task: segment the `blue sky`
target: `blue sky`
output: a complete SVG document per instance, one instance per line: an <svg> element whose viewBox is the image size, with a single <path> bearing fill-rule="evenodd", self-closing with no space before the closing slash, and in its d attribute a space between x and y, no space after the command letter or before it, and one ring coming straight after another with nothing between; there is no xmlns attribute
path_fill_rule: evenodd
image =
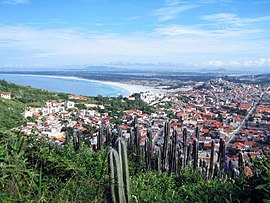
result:
<svg viewBox="0 0 270 203"><path fill-rule="evenodd" d="M161 0L53 0L0 0L0 67L8 68L19 67L54 67L100 65L123 66L128 67L138 66L147 67L163 66L188 67L213 67L242 68L249 67L270 69L270 1L266 0Z"/></svg>

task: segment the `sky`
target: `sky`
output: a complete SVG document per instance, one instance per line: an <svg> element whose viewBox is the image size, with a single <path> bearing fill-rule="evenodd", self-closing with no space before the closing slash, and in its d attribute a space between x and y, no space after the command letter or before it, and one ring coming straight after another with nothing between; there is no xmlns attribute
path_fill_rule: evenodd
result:
<svg viewBox="0 0 270 203"><path fill-rule="evenodd" d="M203 67L210 68L234 68L238 69L253 68L270 69L270 0L264 0L136 0L0 0L0 68L24 68L28 67L41 68L68 67L77 66L100 65L130 67L167 67L171 66L178 67L199 68Z"/></svg>

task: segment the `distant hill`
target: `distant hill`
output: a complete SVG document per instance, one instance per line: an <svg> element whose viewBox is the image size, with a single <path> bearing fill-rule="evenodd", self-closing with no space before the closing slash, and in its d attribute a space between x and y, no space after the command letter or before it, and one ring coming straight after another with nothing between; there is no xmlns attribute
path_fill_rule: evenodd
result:
<svg viewBox="0 0 270 203"><path fill-rule="evenodd" d="M207 73L205 72L209 73L207 72L214 73L222 73L233 72L231 71L223 68L220 68L216 69L200 69L196 71L201 72Z"/></svg>
<svg viewBox="0 0 270 203"><path fill-rule="evenodd" d="M114 67L102 66L89 66L85 68L87 71L100 72L105 72L118 71L122 71L126 69Z"/></svg>
<svg viewBox="0 0 270 203"><path fill-rule="evenodd" d="M254 80L255 78L257 83L266 84L270 83L270 73L266 74L264 74L254 75Z"/></svg>

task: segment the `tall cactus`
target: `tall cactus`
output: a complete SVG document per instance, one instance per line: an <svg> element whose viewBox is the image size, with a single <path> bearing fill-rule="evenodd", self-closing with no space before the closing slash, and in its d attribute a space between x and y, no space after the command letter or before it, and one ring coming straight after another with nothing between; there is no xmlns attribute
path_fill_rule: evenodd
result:
<svg viewBox="0 0 270 203"><path fill-rule="evenodd" d="M148 129L147 132L147 137L149 142L150 150L149 148L150 152L150 158L152 158L153 154L153 137L151 129Z"/></svg>
<svg viewBox="0 0 270 203"><path fill-rule="evenodd" d="M123 182L124 192L126 202L130 202L130 187L129 176L128 163L127 146L125 140L122 138L118 138L116 142L116 149L119 155L120 165L122 173Z"/></svg>
<svg viewBox="0 0 270 203"><path fill-rule="evenodd" d="M177 164L177 148L178 142L177 144L178 140L178 134L176 129L174 129L173 134L171 147L171 151L170 156L171 154L170 163L170 172L176 172Z"/></svg>
<svg viewBox="0 0 270 203"><path fill-rule="evenodd" d="M198 151L199 145L198 140L196 137L193 141L193 154L192 152L193 160L193 168L196 169L197 169L198 165Z"/></svg>
<svg viewBox="0 0 270 203"><path fill-rule="evenodd" d="M80 149L80 136L78 131L77 130L75 131L74 129L73 136L73 140L74 150L76 151Z"/></svg>
<svg viewBox="0 0 270 203"><path fill-rule="evenodd" d="M185 127L183 130L183 167L187 166L186 165L187 153L187 130Z"/></svg>
<svg viewBox="0 0 270 203"><path fill-rule="evenodd" d="M205 165L204 170L204 175L205 179L207 179L209 174L208 173L208 165Z"/></svg>
<svg viewBox="0 0 270 203"><path fill-rule="evenodd" d="M177 149L176 158L176 171L174 172L179 173L182 168L183 164L183 161L182 152L179 145L178 145Z"/></svg>
<svg viewBox="0 0 270 203"><path fill-rule="evenodd" d="M243 153L241 152L239 152L238 161L238 169L241 175L244 171L244 160Z"/></svg>
<svg viewBox="0 0 270 203"><path fill-rule="evenodd" d="M220 168L218 163L215 163L214 171L213 176L213 178L219 178L220 176Z"/></svg>
<svg viewBox="0 0 270 203"><path fill-rule="evenodd" d="M202 159L199 159L199 167L202 167L203 161Z"/></svg>
<svg viewBox="0 0 270 203"><path fill-rule="evenodd" d="M197 125L196 130L195 136L198 141L199 141L199 137L200 131L199 127Z"/></svg>
<svg viewBox="0 0 270 203"><path fill-rule="evenodd" d="M99 150L103 150L104 146L103 132L103 128L104 127L100 126L99 131L97 137L97 149Z"/></svg>
<svg viewBox="0 0 270 203"><path fill-rule="evenodd" d="M161 172L162 168L162 152L160 147L158 147L156 157L156 170L160 172Z"/></svg>
<svg viewBox="0 0 270 203"><path fill-rule="evenodd" d="M181 151L179 151L178 154L177 167L177 172L179 173L183 167L183 163L184 161L182 156L181 158Z"/></svg>
<svg viewBox="0 0 270 203"><path fill-rule="evenodd" d="M118 131L115 129L114 129L111 134L112 138L111 139L111 143L115 143L118 137Z"/></svg>
<svg viewBox="0 0 270 203"><path fill-rule="evenodd" d="M168 149L169 145L168 146L169 141L170 127L170 126L168 121L166 121L164 125L164 140L163 144L162 159L162 170L165 171L166 169L166 164L168 157L167 158L169 147Z"/></svg>
<svg viewBox="0 0 270 203"><path fill-rule="evenodd" d="M108 155L109 171L110 180L111 190L112 201L115 203L119 203L118 202L122 203L126 202L124 187L123 178L122 169L118 152L114 149L112 147L109 151Z"/></svg>
<svg viewBox="0 0 270 203"><path fill-rule="evenodd" d="M150 144L149 138L147 136L145 139L144 151L145 155L144 155L146 167L146 169L150 169L151 165L150 161L151 159Z"/></svg>
<svg viewBox="0 0 270 203"><path fill-rule="evenodd" d="M215 144L213 140L211 142L211 148L210 161L209 172L208 179L212 179L213 175L214 163L214 150Z"/></svg>
<svg viewBox="0 0 270 203"><path fill-rule="evenodd" d="M218 160L221 173L223 176L225 166L225 162L226 158L225 149L226 145L225 147L225 142L223 138L221 138L220 141L219 153Z"/></svg>
<svg viewBox="0 0 270 203"><path fill-rule="evenodd" d="M117 133L118 131L118 137L122 137L123 136L123 132L121 126L118 126Z"/></svg>
<svg viewBox="0 0 270 203"><path fill-rule="evenodd" d="M136 127L138 123L138 121L137 116L134 116L132 124L134 128L135 127Z"/></svg>
<svg viewBox="0 0 270 203"><path fill-rule="evenodd" d="M112 136L110 126L106 126L105 131L106 145L107 146L109 146L111 144Z"/></svg>
<svg viewBox="0 0 270 203"><path fill-rule="evenodd" d="M71 132L69 132L68 129L65 133L65 143L70 143L71 139Z"/></svg>
<svg viewBox="0 0 270 203"><path fill-rule="evenodd" d="M127 130L127 133L129 133L129 136L127 144L130 145L134 144L133 143L134 134L132 129L130 126Z"/></svg>
<svg viewBox="0 0 270 203"><path fill-rule="evenodd" d="M189 166L191 161L191 154L192 148L192 144L190 143L187 148L187 155L186 162L186 166Z"/></svg>
<svg viewBox="0 0 270 203"><path fill-rule="evenodd" d="M138 163L140 163L141 149L140 143L141 141L141 134L139 130L139 127L137 126L135 127L134 136L134 143L135 147L136 161Z"/></svg>

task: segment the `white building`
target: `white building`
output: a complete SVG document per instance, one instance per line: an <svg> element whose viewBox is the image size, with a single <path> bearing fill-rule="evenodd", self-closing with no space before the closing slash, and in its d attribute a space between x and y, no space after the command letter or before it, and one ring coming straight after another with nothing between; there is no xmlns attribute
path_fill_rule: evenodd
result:
<svg viewBox="0 0 270 203"><path fill-rule="evenodd" d="M24 113L24 117L27 118L28 117L32 117L33 115L34 114L30 111L25 111Z"/></svg>
<svg viewBox="0 0 270 203"><path fill-rule="evenodd" d="M0 92L0 97L4 98L5 99L11 100L11 92Z"/></svg>
<svg viewBox="0 0 270 203"><path fill-rule="evenodd" d="M164 95L159 93L155 93L145 92L146 93L141 93L140 96L141 100L149 104L150 103L154 102L155 101L164 97Z"/></svg>
<svg viewBox="0 0 270 203"><path fill-rule="evenodd" d="M75 103L71 101L68 101L64 103L65 107L68 108L74 108L75 107Z"/></svg>

